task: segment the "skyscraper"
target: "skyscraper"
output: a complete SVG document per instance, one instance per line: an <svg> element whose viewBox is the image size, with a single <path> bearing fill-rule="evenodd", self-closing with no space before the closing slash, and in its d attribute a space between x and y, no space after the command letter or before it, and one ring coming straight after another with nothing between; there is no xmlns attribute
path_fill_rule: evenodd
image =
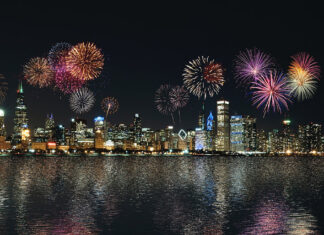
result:
<svg viewBox="0 0 324 235"><path fill-rule="evenodd" d="M243 139L244 149L246 151L256 151L257 138L256 123L256 118L255 118L248 115L243 117L243 124L244 130L243 135L244 135Z"/></svg>
<svg viewBox="0 0 324 235"><path fill-rule="evenodd" d="M24 102L24 94L23 90L22 81L20 81L19 84L17 92L17 96L15 112L14 123L14 129L13 136L12 140L13 144L17 144L21 143L22 137L22 132L23 130L28 128L27 108Z"/></svg>
<svg viewBox="0 0 324 235"><path fill-rule="evenodd" d="M215 150L215 125L214 118L211 111L207 119L206 128L206 149L210 151L213 150Z"/></svg>
<svg viewBox="0 0 324 235"><path fill-rule="evenodd" d="M202 129L203 131L205 128L205 117L204 102L202 105L202 109L198 117L198 128Z"/></svg>
<svg viewBox="0 0 324 235"><path fill-rule="evenodd" d="M47 115L47 117L45 121L45 136L48 142L49 141L53 139L53 137L54 130L55 124L53 114L49 114L51 115Z"/></svg>
<svg viewBox="0 0 324 235"><path fill-rule="evenodd" d="M141 118L140 117L138 113L137 112L134 116L133 124L134 136L134 142L138 144L141 142L142 132Z"/></svg>
<svg viewBox="0 0 324 235"><path fill-rule="evenodd" d="M1 108L0 111L0 136L6 137L6 132L5 128L4 119L5 114L3 110Z"/></svg>
<svg viewBox="0 0 324 235"><path fill-rule="evenodd" d="M224 100L221 100L217 101L217 129L216 150L219 151L230 151L230 127L229 106L229 101Z"/></svg>
<svg viewBox="0 0 324 235"><path fill-rule="evenodd" d="M231 151L236 152L244 151L244 142L243 144L244 136L244 126L243 119L242 115L237 115L235 116L231 116L230 122L231 128Z"/></svg>

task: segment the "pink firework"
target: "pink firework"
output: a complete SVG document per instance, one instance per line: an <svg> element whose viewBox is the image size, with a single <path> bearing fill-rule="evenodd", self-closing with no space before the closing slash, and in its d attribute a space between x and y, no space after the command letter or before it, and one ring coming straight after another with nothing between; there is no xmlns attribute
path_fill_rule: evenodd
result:
<svg viewBox="0 0 324 235"><path fill-rule="evenodd" d="M255 105L259 108L264 105L263 111L264 115L272 108L274 112L278 111L280 114L282 111L282 106L288 110L288 103L291 102L289 94L290 94L290 89L287 83L287 80L284 74L275 71L271 71L265 75L261 75L256 81L252 82L251 90L253 90L252 95L253 95L252 100L253 105Z"/></svg>
<svg viewBox="0 0 324 235"><path fill-rule="evenodd" d="M258 77L264 75L274 66L272 58L268 54L264 53L258 49L254 48L255 49L246 49L245 51L241 51L234 62L235 64L235 74L236 82L241 85L245 85L250 86L251 82L255 81Z"/></svg>
<svg viewBox="0 0 324 235"><path fill-rule="evenodd" d="M293 56L291 56L292 60L290 67L289 66L290 70L295 69L300 69L306 72L314 78L319 79L320 73L320 67L313 57L307 53L306 52L302 52L297 54L296 54Z"/></svg>
<svg viewBox="0 0 324 235"><path fill-rule="evenodd" d="M55 73L55 86L61 91L65 94L68 94L72 93L80 88L85 84L85 80L82 80L77 78L73 76L69 72L62 68L61 69L57 69Z"/></svg>

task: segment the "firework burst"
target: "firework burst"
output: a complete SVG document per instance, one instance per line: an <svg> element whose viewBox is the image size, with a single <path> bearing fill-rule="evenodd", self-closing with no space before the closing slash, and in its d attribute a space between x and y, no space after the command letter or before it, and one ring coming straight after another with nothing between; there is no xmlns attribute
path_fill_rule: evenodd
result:
<svg viewBox="0 0 324 235"><path fill-rule="evenodd" d="M33 86L37 86L41 88L50 86L53 82L54 74L49 64L47 59L45 58L35 57L37 58L33 58L25 65L23 70L24 76L28 83Z"/></svg>
<svg viewBox="0 0 324 235"><path fill-rule="evenodd" d="M171 88L169 96L170 96L170 101L176 109L178 109L182 108L186 106L189 100L189 94L187 90L182 86L176 86Z"/></svg>
<svg viewBox="0 0 324 235"><path fill-rule="evenodd" d="M103 99L101 105L102 109L106 114L106 118L108 115L109 114L113 114L117 112L119 108L119 104L116 98L112 97L107 97Z"/></svg>
<svg viewBox="0 0 324 235"><path fill-rule="evenodd" d="M65 65L65 57L69 54L67 53L71 50L72 46L71 44L63 42L62 42L55 44L50 50L48 56L48 61L52 69L55 70Z"/></svg>
<svg viewBox="0 0 324 235"><path fill-rule="evenodd" d="M307 75L316 79L319 79L320 73L320 67L313 57L309 55L309 54L305 52L301 52L291 57L292 61L289 67L289 73L292 78L295 74L299 75L303 72L308 74Z"/></svg>
<svg viewBox="0 0 324 235"><path fill-rule="evenodd" d="M172 103L170 95L172 89L170 85L164 84L166 85L161 85L155 94L155 100L156 106L159 112L165 115L167 115L174 112L176 109L174 103Z"/></svg>
<svg viewBox="0 0 324 235"><path fill-rule="evenodd" d="M264 116L272 108L274 112L277 111L280 113L282 112L282 106L288 110L288 105L291 101L289 96L290 92L290 88L287 85L287 80L284 74L275 71L271 71L266 75L261 75L256 81L252 82L251 90L253 90L252 95L253 95L252 100L253 105L256 105L257 108L264 107L263 110Z"/></svg>
<svg viewBox="0 0 324 235"><path fill-rule="evenodd" d="M292 61L289 67L288 71L288 75L290 79L289 84L291 91L292 96L297 97L298 100L303 100L311 98L314 94L316 90L317 84L317 80L319 80L320 72L320 68L316 62L313 57L306 53L302 52L292 56Z"/></svg>
<svg viewBox="0 0 324 235"><path fill-rule="evenodd" d="M8 83L5 78L1 73L0 76L0 103L1 105L4 101L6 97L8 89Z"/></svg>
<svg viewBox="0 0 324 235"><path fill-rule="evenodd" d="M203 56L191 61L185 66L183 74L183 79L184 85L188 91L199 98L203 97L205 100L208 96L212 97L219 92L220 89L223 85L225 81L224 78L224 71L223 67L219 64L214 62L214 60L210 60L209 57L203 57Z"/></svg>
<svg viewBox="0 0 324 235"><path fill-rule="evenodd" d="M69 94L77 90L82 87L85 83L85 80L81 80L71 75L72 74L64 69L60 68L61 69L57 69L55 73L55 87L56 87L62 92L65 94Z"/></svg>
<svg viewBox="0 0 324 235"><path fill-rule="evenodd" d="M98 77L103 69L104 63L104 58L102 52L97 48L95 44L87 42L89 43L80 43L73 47L68 53L66 60L66 65L72 75L73 76L83 80L91 80Z"/></svg>
<svg viewBox="0 0 324 235"><path fill-rule="evenodd" d="M95 100L93 93L87 88L81 88L71 94L70 99L70 106L73 111L80 114L86 112L87 112L91 109L94 104Z"/></svg>
<svg viewBox="0 0 324 235"><path fill-rule="evenodd" d="M245 51L241 51L236 58L234 62L235 66L234 66L236 82L241 85L245 85L250 86L251 82L255 81L258 77L266 74L274 65L272 58L268 54L264 53L258 49L246 49Z"/></svg>

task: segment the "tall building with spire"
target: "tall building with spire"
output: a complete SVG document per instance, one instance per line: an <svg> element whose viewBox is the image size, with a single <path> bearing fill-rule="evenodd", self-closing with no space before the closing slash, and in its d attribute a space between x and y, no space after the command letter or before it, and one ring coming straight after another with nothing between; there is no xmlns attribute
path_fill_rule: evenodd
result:
<svg viewBox="0 0 324 235"><path fill-rule="evenodd" d="M205 128L205 115L204 102L202 105L202 109L198 117L198 128L200 128L202 130L206 129Z"/></svg>
<svg viewBox="0 0 324 235"><path fill-rule="evenodd" d="M24 93L22 83L22 81L20 80L17 91L17 97L15 111L14 123L14 127L13 138L12 137L13 144L17 144L21 143L23 131L27 129L28 127L27 108L24 102Z"/></svg>

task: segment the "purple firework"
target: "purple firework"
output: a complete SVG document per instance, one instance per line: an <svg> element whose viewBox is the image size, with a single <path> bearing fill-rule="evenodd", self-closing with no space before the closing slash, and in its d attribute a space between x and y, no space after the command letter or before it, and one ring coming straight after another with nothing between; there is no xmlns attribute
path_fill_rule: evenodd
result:
<svg viewBox="0 0 324 235"><path fill-rule="evenodd" d="M172 88L171 87L170 96L170 100L172 104L173 104L176 109L178 109L182 108L186 106L189 100L189 94L187 90L182 86L176 86Z"/></svg>
<svg viewBox="0 0 324 235"><path fill-rule="evenodd" d="M290 89L288 85L287 80L284 74L275 71L271 71L265 75L260 75L256 81L252 82L251 90L253 90L252 95L253 95L252 100L253 105L256 105L258 109L262 106L264 107L263 109L264 115L272 108L274 112L277 111L280 113L282 112L282 106L288 110L288 103L291 103L290 96Z"/></svg>
<svg viewBox="0 0 324 235"><path fill-rule="evenodd" d="M235 64L235 76L237 84L243 85L250 86L253 81L257 80L259 76L262 76L268 72L274 65L272 58L268 54L264 53L258 49L254 48L255 49L246 49L245 51L241 51L238 55L234 62Z"/></svg>

